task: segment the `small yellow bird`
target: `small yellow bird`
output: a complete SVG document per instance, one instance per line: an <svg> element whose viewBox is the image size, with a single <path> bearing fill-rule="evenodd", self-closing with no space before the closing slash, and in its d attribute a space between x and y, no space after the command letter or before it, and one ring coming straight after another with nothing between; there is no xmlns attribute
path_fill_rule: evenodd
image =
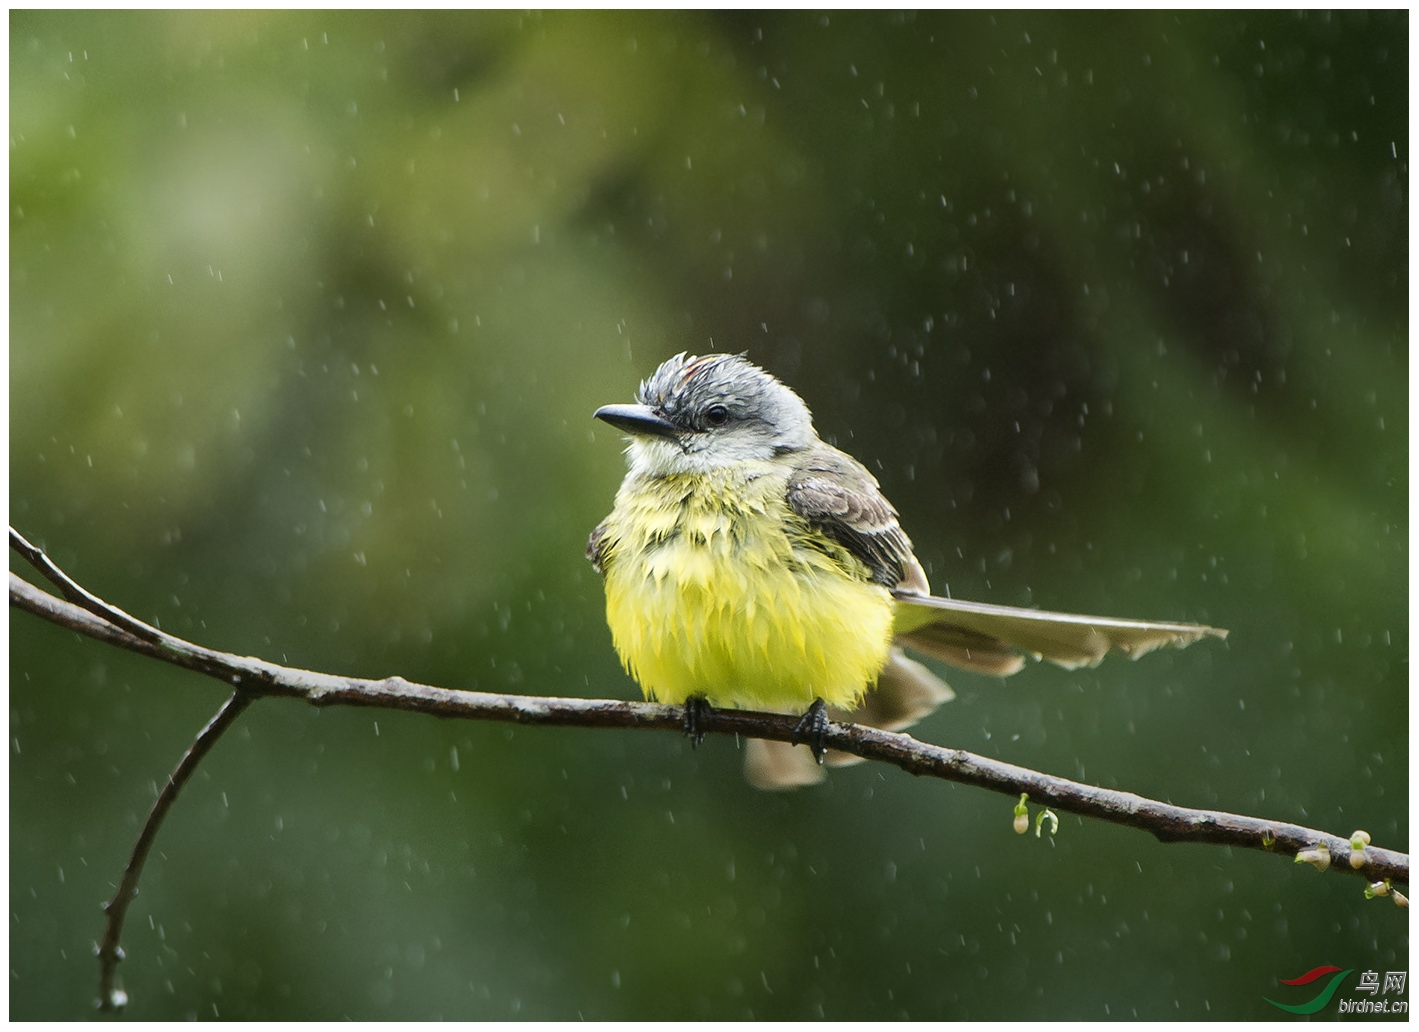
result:
<svg viewBox="0 0 1419 1032"><path fill-rule="evenodd" d="M707 705L806 714L801 729L821 732L828 717L899 731L954 696L950 688L902 648L975 672L1007 676L1022 667L1025 653L1070 668L1097 664L1112 648L1136 657L1163 645L1178 647L1227 632L1201 625L1144 622L1038 611L935 597L894 510L865 466L818 438L808 407L789 387L738 354L682 355L667 360L640 386L636 404L604 405L594 415L629 435L628 468L611 513L591 534L586 554L605 579L608 624L621 661L649 699L686 705L686 730L693 735L697 707ZM755 739L747 745L746 774L760 788L786 788L821 780L822 747L810 734L811 751ZM846 763L856 758L832 752L829 762Z"/></svg>

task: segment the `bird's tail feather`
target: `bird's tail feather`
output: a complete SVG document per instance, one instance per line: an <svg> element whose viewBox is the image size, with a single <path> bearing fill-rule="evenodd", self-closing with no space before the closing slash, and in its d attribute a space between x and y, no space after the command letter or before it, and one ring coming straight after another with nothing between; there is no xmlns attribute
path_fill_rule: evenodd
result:
<svg viewBox="0 0 1419 1032"><path fill-rule="evenodd" d="M1113 649L1135 658L1162 646L1182 648L1205 637L1226 638L1227 631L1201 625L1139 621L1052 612L955 600L898 591L893 593L897 602L896 621L898 642L948 663L990 673L1012 674L1024 661L1015 649L1069 669L1096 665Z"/></svg>

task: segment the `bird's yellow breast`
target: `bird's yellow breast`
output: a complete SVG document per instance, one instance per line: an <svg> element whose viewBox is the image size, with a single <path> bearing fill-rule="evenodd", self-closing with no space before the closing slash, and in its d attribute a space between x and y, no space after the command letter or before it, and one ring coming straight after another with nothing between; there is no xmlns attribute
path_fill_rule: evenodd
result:
<svg viewBox="0 0 1419 1032"><path fill-rule="evenodd" d="M862 562L791 511L786 502L786 475L760 463L744 463L732 470L663 477L632 476L622 485L600 546L606 584L608 622L618 654L648 698L677 704L701 694L713 705L799 712L821 697L831 706L850 708L875 680L886 661L892 633L893 603L885 588L872 582Z"/></svg>

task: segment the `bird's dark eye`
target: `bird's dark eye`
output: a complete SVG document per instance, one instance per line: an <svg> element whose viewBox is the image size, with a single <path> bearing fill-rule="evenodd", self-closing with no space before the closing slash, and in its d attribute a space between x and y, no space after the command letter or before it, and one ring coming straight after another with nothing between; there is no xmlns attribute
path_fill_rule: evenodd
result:
<svg viewBox="0 0 1419 1032"><path fill-rule="evenodd" d="M707 424L712 427L722 427L729 421L729 412L725 405L717 404L709 407L705 412L705 420Z"/></svg>

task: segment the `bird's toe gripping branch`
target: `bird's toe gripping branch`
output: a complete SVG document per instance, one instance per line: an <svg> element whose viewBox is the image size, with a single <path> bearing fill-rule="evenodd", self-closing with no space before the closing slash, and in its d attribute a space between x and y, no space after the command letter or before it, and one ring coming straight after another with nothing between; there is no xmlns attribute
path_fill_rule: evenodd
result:
<svg viewBox="0 0 1419 1032"><path fill-rule="evenodd" d="M825 740L829 723L826 704L823 699L818 698L814 702L796 725L790 741L794 746L806 742L818 764L822 765L826 752Z"/></svg>
<svg viewBox="0 0 1419 1032"><path fill-rule="evenodd" d="M683 733L690 741L692 748L697 748L704 738L707 719L712 712L712 708L704 696L695 695L688 698L685 703L682 720Z"/></svg>

